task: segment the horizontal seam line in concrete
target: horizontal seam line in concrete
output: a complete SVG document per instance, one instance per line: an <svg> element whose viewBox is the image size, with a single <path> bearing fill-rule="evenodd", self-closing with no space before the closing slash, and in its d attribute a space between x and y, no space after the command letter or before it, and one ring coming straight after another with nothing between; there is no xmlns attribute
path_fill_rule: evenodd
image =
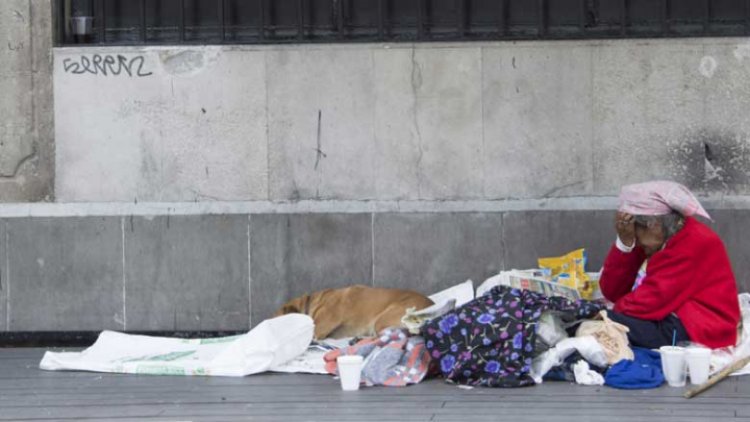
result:
<svg viewBox="0 0 750 422"><path fill-rule="evenodd" d="M45 217L131 216L192 215L292 214L297 213L428 213L463 212L553 211L581 211L614 210L618 202L616 197L606 196L588 196L534 199L482 200L420 201L329 200L306 200L290 202L258 201L157 202L140 202L136 203L116 202L36 203L12 203L0 204L0 218ZM727 196L714 198L702 198L703 205L710 210L750 209L750 196Z"/></svg>
<svg viewBox="0 0 750 422"><path fill-rule="evenodd" d="M411 49L415 44L418 48L429 49L447 49L465 46L468 42L459 40L452 41L416 42L386 41L377 41L358 43L335 43L269 44L209 44L119 45L61 46L53 47L54 53L69 54L92 54L99 51L118 51L126 53L137 53L169 51L218 49L224 51L310 50L358 50L370 48L387 49ZM630 45L634 46L649 45L656 43L665 43L682 46L707 45L729 45L736 46L743 37L739 36L679 38L657 38L592 39L528 40L496 40L472 41L468 44L474 47L525 48L529 47L540 48L552 46L611 46Z"/></svg>

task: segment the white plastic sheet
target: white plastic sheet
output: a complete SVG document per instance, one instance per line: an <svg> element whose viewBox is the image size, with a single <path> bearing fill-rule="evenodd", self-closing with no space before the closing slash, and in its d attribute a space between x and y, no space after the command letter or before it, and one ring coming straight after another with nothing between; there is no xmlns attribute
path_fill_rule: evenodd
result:
<svg viewBox="0 0 750 422"><path fill-rule="evenodd" d="M420 329L423 324L430 320L441 316L449 312L455 308L463 305L474 299L474 291L472 279L443 290L428 297L434 304L426 308L419 310L415 310L415 308L408 308L404 316L401 320L402 325L412 334L418 334Z"/></svg>
<svg viewBox="0 0 750 422"><path fill-rule="evenodd" d="M750 355L750 293L742 293L738 296L741 312L742 330L739 337L737 346L717 349L712 352L711 363L712 373L716 373L720 371L728 365L742 357ZM733 376L745 375L750 374L750 363L743 368L730 374Z"/></svg>
<svg viewBox="0 0 750 422"><path fill-rule="evenodd" d="M312 340L314 328L313 320L308 316L300 314L290 314L264 321L248 333L236 336L207 339L179 339L125 334L111 331L103 331L93 345L81 352L46 352L39 367L45 370L76 370L119 373L167 375L244 376L266 371L284 364L305 352Z"/></svg>
<svg viewBox="0 0 750 422"><path fill-rule="evenodd" d="M429 297L435 305L442 306L453 298L455 301L455 307L459 307L472 300L475 298L473 283L471 279L431 295Z"/></svg>
<svg viewBox="0 0 750 422"><path fill-rule="evenodd" d="M510 275L519 270L512 270L510 271L503 271L495 275L490 277L478 286L476 290L476 297L480 297L486 294L493 288L500 285L510 286Z"/></svg>
<svg viewBox="0 0 750 422"><path fill-rule="evenodd" d="M537 325L537 334L544 343L550 347L555 345L562 340L569 337L562 322L560 317L553 312L549 311L544 311L539 318Z"/></svg>

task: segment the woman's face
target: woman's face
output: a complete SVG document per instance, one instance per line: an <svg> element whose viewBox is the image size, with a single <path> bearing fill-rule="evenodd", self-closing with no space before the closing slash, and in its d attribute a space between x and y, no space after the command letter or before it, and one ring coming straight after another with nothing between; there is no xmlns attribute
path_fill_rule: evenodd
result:
<svg viewBox="0 0 750 422"><path fill-rule="evenodd" d="M648 257L659 251L662 247L665 241L664 231L660 219L650 219L644 224L641 222L637 221L635 225L635 230L636 242L644 251Z"/></svg>

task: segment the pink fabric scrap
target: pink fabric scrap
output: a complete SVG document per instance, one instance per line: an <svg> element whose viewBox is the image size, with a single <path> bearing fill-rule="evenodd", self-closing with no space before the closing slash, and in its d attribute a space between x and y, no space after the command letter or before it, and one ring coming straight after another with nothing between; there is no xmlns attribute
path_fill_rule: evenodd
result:
<svg viewBox="0 0 750 422"><path fill-rule="evenodd" d="M634 215L666 215L674 210L685 216L698 215L710 219L711 218L694 195L684 186L678 183L670 181L652 181L643 183L627 185L622 187L619 198L620 202L619 211Z"/></svg>

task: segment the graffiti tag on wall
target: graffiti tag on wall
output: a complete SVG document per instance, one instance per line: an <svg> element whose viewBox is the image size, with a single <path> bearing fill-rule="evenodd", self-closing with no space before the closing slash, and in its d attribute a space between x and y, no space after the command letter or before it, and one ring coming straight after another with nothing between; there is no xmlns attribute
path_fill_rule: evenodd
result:
<svg viewBox="0 0 750 422"><path fill-rule="evenodd" d="M112 76L145 77L152 75L154 72L144 71L145 58L141 55L132 57L128 57L121 55L103 55L95 54L91 56L82 55L77 59L67 58L63 60L63 64L64 72L77 75L88 74L98 75L107 77Z"/></svg>

